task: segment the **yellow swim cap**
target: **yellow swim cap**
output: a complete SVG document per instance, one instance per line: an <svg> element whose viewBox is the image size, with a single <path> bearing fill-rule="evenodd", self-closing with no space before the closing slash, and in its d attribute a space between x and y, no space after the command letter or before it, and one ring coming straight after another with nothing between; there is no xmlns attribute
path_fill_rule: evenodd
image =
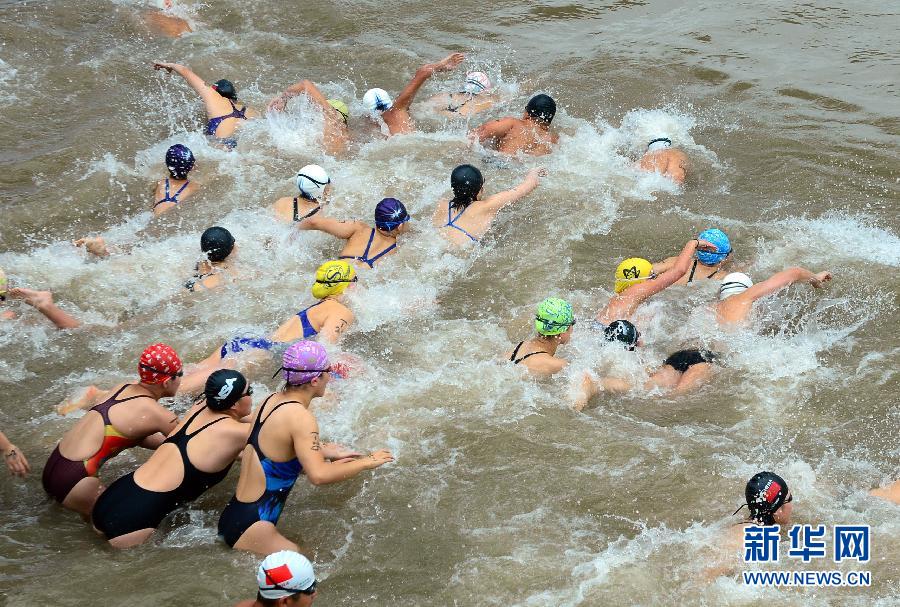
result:
<svg viewBox="0 0 900 607"><path fill-rule="evenodd" d="M327 261L319 267L316 273L316 277L315 282L312 288L312 293L315 298L322 299L329 296L338 295L344 292L350 284L357 281L356 273L352 265L346 261L341 260Z"/></svg>
<svg viewBox="0 0 900 607"><path fill-rule="evenodd" d="M336 99L328 99L327 102L337 111L341 114L346 125L349 117L349 109L347 105L343 101Z"/></svg>
<svg viewBox="0 0 900 607"><path fill-rule="evenodd" d="M652 264L648 260L641 258L629 258L620 263L616 269L614 290L616 294L620 293L632 285L652 277Z"/></svg>
<svg viewBox="0 0 900 607"><path fill-rule="evenodd" d="M2 268L0 268L0 299L5 299L7 291L7 278Z"/></svg>

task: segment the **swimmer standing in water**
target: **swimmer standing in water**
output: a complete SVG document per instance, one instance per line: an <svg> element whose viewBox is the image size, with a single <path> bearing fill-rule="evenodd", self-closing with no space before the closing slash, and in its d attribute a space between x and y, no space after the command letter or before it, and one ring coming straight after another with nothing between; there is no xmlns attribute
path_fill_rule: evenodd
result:
<svg viewBox="0 0 900 607"><path fill-rule="evenodd" d="M392 198L384 198L377 204L374 215L375 228L361 221L344 222L325 217L321 218L312 228L347 241L338 258L351 260L365 265L373 269L376 262L396 249L399 236L408 231L410 218L405 207L399 200Z"/></svg>
<svg viewBox="0 0 900 607"><path fill-rule="evenodd" d="M672 147L672 142L670 138L663 136L651 140L643 157L638 161L638 165L641 170L659 173L680 185L684 183L689 168L687 155L682 150Z"/></svg>
<svg viewBox="0 0 900 607"><path fill-rule="evenodd" d="M323 208L329 201L333 186L327 172L320 165L306 165L297 173L296 182L300 196L279 198L273 206L276 218L280 221L287 222L293 222L298 230L306 230L313 229L324 214L318 215L323 212Z"/></svg>
<svg viewBox="0 0 900 607"><path fill-rule="evenodd" d="M549 297L539 304L535 318L535 326L537 337L520 342L510 351L505 354L508 361L516 365L522 364L532 375L539 377L549 377L563 370L569 361L555 356L559 346L567 344L571 340L575 319L571 304L565 300Z"/></svg>
<svg viewBox="0 0 900 607"><path fill-rule="evenodd" d="M558 142L558 135L549 129L556 112L556 102L547 94L538 94L530 99L521 118L508 117L486 123L480 126L469 135L472 140L476 139L482 145L493 148L504 154L514 155L520 152L535 156L545 155L552 151L552 146Z"/></svg>
<svg viewBox="0 0 900 607"><path fill-rule="evenodd" d="M57 329L71 329L81 326L81 322L73 316L59 308L53 301L53 294L50 290L43 291L21 288L8 288L8 282L5 272L0 267L0 304L5 304L7 297L20 300L37 310L55 325ZM13 320L18 316L14 311L7 309L0 312L0 320Z"/></svg>
<svg viewBox="0 0 900 607"><path fill-rule="evenodd" d="M467 118L477 113L488 110L499 101L499 97L493 90L493 86L489 78L485 73L479 71L467 72L462 91L440 93L430 98L427 103L434 108L436 112L450 118L463 117Z"/></svg>
<svg viewBox="0 0 900 607"><path fill-rule="evenodd" d="M455 246L462 246L471 242L478 243L488 230L501 209L523 198L533 191L540 184L540 178L548 175L545 168L536 168L529 171L525 178L517 187L482 198L484 191L484 179L479 169L471 165L466 164L456 167L451 174L450 181L454 196L448 200L443 199L439 201L433 215L433 225L441 229L442 235Z"/></svg>
<svg viewBox="0 0 900 607"><path fill-rule="evenodd" d="M435 73L451 71L465 59L465 55L461 53L454 53L438 62L424 65L418 69L412 79L402 91L396 100L392 100L385 90L378 88L369 89L364 95L363 102L373 117L380 115L388 129L389 135L393 135L410 133L415 131L415 124L410 115L409 108L421 86Z"/></svg>
<svg viewBox="0 0 900 607"><path fill-rule="evenodd" d="M302 80L286 89L269 103L268 110L274 112L283 111L290 99L302 94L321 109L323 117L323 146L328 154L338 154L345 151L349 142L349 109L345 102L338 99L327 99L316 86L315 84L308 80Z"/></svg>

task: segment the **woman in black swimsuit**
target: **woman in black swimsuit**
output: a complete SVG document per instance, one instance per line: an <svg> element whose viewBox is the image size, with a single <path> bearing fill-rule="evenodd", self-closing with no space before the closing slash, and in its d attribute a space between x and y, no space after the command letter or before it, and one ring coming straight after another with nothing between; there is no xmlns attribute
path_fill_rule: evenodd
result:
<svg viewBox="0 0 900 607"><path fill-rule="evenodd" d="M535 327L538 334L535 338L519 342L508 356L509 361L517 365L521 363L531 374L539 376L550 376L562 370L567 364L567 360L556 357L556 351L559 346L570 342L575 321L571 305L565 300L550 297L544 300L538 307L535 319Z"/></svg>
<svg viewBox="0 0 900 607"><path fill-rule="evenodd" d="M193 292L203 289L212 289L222 285L222 274L228 272L230 268L227 261L235 249L235 239L227 229L217 226L213 226L204 231L201 237L201 251L206 255L206 259L197 263L194 275L183 286Z"/></svg>

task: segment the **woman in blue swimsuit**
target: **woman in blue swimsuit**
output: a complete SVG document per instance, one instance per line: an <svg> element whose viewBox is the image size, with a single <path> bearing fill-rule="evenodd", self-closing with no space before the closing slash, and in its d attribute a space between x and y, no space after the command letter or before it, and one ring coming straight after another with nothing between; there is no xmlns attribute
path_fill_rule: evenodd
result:
<svg viewBox="0 0 900 607"><path fill-rule="evenodd" d="M530 170L523 181L513 189L501 192L482 198L484 180L482 174L476 167L467 164L456 167L451 174L451 186L454 195L452 199L443 199L439 201L433 216L433 223L454 246L462 246L471 242L478 242L489 229L494 219L502 208L519 200L531 192L539 185L540 179L548 173L542 167Z"/></svg>
<svg viewBox="0 0 900 607"><path fill-rule="evenodd" d="M195 164L195 159L191 149L181 144L176 144L167 149L165 161L169 176L157 183L152 211L156 217L174 208L181 202L196 192L199 187L197 183L189 180L188 177Z"/></svg>
<svg viewBox="0 0 900 607"><path fill-rule="evenodd" d="M338 258L352 260L373 268L376 262L396 249L398 236L408 231L410 217L405 207L399 200L392 198L384 198L377 204L375 211L375 227L360 221L345 222L323 217L312 228L347 241Z"/></svg>

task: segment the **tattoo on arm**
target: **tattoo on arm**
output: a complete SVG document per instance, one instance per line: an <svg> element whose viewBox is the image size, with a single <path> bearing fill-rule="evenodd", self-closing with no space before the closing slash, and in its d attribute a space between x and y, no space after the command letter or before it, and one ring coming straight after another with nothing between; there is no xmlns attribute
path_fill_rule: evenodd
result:
<svg viewBox="0 0 900 607"><path fill-rule="evenodd" d="M313 443L311 449L314 451L321 451L321 445L318 432L312 432L311 434L313 438Z"/></svg>

